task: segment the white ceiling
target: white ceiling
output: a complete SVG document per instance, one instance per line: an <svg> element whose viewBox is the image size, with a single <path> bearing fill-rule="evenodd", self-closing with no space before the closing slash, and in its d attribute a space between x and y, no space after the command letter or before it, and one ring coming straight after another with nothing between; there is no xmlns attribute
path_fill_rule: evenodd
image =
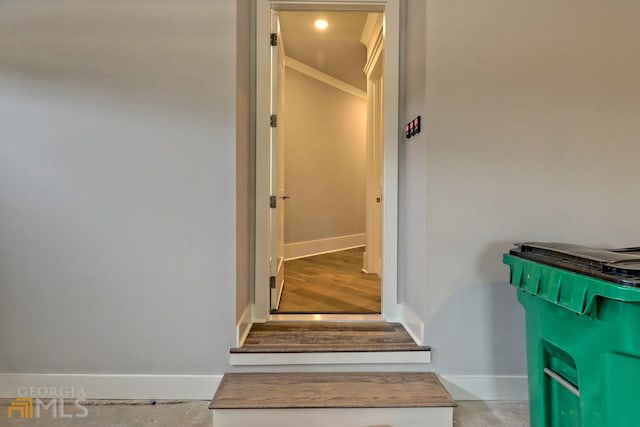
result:
<svg viewBox="0 0 640 427"><path fill-rule="evenodd" d="M366 77L363 71L366 61L366 47L359 41L367 18L368 12L334 11L330 12L310 11L283 11L279 12L281 35L286 55L318 70L345 82L366 92ZM327 29L321 31L314 28L314 21L319 18L327 19L329 25Z"/></svg>

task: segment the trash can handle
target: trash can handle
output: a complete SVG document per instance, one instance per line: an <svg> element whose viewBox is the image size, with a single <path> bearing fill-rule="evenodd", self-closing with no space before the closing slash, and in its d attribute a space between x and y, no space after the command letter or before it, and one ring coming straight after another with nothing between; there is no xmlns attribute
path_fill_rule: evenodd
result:
<svg viewBox="0 0 640 427"><path fill-rule="evenodd" d="M580 390L569 381L554 371L548 368L544 368L544 373L564 387L570 392L580 398Z"/></svg>
<svg viewBox="0 0 640 427"><path fill-rule="evenodd" d="M633 253L637 252L640 253L640 247L630 247L626 248L611 249L610 252L622 253L626 253L630 252Z"/></svg>

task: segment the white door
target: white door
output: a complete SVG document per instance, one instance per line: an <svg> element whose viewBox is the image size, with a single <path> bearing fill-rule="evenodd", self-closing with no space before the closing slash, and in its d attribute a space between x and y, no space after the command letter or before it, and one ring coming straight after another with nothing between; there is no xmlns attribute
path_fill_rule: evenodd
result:
<svg viewBox="0 0 640 427"><path fill-rule="evenodd" d="M270 130L270 184L271 204L269 226L270 258L269 262L270 274L270 308L272 312L277 311L284 284L284 203L286 199L284 195L284 171L282 143L283 139L282 130L282 118L278 114L278 105L281 98L282 89L279 84L282 82L283 64L280 53L281 37L277 12L272 11L271 22L271 32L272 36L271 49L271 65L270 112L272 119Z"/></svg>
<svg viewBox="0 0 640 427"><path fill-rule="evenodd" d="M384 231L383 212L386 197L384 193L384 122L385 118L384 111L384 41L381 24L379 31L381 43L377 44L369 59L365 71L368 79L367 86L368 103L367 118L367 188L366 211L366 250L363 262L363 267L366 272L383 276L382 266L383 240ZM382 286L386 286L384 280Z"/></svg>

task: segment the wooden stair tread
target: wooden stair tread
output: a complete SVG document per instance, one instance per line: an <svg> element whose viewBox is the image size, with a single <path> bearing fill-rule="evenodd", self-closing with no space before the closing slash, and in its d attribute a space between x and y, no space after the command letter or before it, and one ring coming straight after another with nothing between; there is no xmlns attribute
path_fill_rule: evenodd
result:
<svg viewBox="0 0 640 427"><path fill-rule="evenodd" d="M346 372L328 373L226 373L210 405L210 409L272 409L295 408L398 408L453 407L457 405L434 373L414 372Z"/></svg>
<svg viewBox="0 0 640 427"><path fill-rule="evenodd" d="M239 348L232 348L230 353L292 353L315 352L378 352L401 351L429 351L430 347L417 345L400 323L374 322L271 322L254 324L243 346Z"/></svg>

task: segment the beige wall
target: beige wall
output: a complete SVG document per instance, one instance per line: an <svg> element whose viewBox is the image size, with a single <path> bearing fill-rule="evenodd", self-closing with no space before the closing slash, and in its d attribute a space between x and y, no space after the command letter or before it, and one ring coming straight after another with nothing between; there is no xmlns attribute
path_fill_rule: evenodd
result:
<svg viewBox="0 0 640 427"><path fill-rule="evenodd" d="M365 173L366 101L344 92L287 67L286 75L285 112L285 190L290 199L285 202L285 243L299 242L364 233L365 229Z"/></svg>
<svg viewBox="0 0 640 427"><path fill-rule="evenodd" d="M640 207L636 185L640 155L640 56L638 52L640 3L633 1L574 0L570 1L438 0L426 2L426 77L425 134L426 198L426 224L425 281L426 343L434 346L435 367L442 373L524 373L524 340L523 313L508 282L509 272L500 259L514 241L562 241L610 247L640 244L640 229L635 225Z"/></svg>

